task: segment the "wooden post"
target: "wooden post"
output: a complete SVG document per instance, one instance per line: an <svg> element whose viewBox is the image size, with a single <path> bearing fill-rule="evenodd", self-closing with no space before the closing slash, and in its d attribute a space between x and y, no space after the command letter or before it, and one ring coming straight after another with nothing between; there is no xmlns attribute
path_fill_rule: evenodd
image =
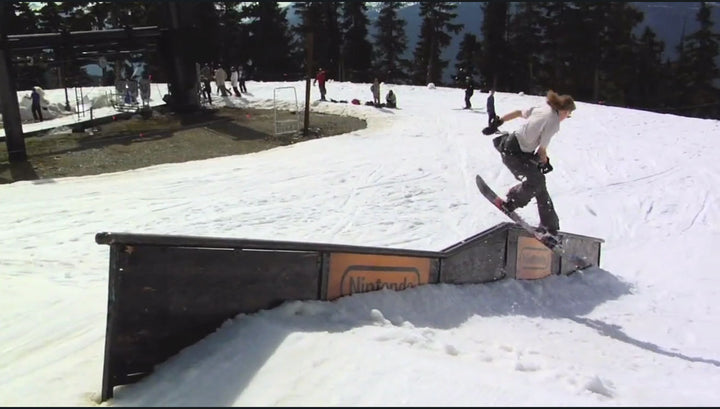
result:
<svg viewBox="0 0 720 409"><path fill-rule="evenodd" d="M306 83L305 104L303 134L306 138L308 134L309 122L310 93L311 87L311 79L313 76L313 38L313 32L309 30L306 33Z"/></svg>

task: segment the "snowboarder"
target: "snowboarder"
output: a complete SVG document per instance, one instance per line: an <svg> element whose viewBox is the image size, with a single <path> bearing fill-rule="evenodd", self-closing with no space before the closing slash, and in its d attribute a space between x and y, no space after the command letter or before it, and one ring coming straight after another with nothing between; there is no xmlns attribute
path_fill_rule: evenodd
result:
<svg viewBox="0 0 720 409"><path fill-rule="evenodd" d="M474 93L474 85L472 80L470 76L467 76L465 80L465 105L464 109L471 109L472 107L470 99Z"/></svg>
<svg viewBox="0 0 720 409"><path fill-rule="evenodd" d="M521 183L514 186L507 193L506 200L499 199L494 205L506 211L512 211L528 204L533 197L536 199L540 223L537 230L541 233L548 234L556 238L559 228L559 220L546 186L545 174L553 170L547 152L547 148L552 138L559 130L560 123L570 116L575 107L574 99L568 95L559 95L550 89L546 96L546 104L525 109L512 111L501 118L496 116L488 127L481 131L487 135L495 133L504 122L520 117L528 120L519 130L510 133L504 132L493 139L494 146L501 154L503 163Z"/></svg>
<svg viewBox="0 0 720 409"><path fill-rule="evenodd" d="M486 108L488 116L488 126L490 126L491 125L493 120L496 116L496 114L494 102L494 93L495 93L494 89L489 90L489 95L487 99L487 103Z"/></svg>

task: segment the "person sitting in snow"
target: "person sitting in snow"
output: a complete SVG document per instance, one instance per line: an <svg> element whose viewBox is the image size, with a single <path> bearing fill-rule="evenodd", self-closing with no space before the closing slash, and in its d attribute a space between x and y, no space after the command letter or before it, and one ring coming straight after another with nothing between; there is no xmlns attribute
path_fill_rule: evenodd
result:
<svg viewBox="0 0 720 409"><path fill-rule="evenodd" d="M386 96L386 106L389 108L396 108L396 96L392 90L389 90L388 94Z"/></svg>

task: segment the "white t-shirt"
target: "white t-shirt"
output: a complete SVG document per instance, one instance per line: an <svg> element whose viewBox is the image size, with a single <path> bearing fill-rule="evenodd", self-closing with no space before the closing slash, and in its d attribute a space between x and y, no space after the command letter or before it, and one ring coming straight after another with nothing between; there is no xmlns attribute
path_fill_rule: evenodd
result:
<svg viewBox="0 0 720 409"><path fill-rule="evenodd" d="M559 125L560 121L558 112L554 111L548 104L542 106L529 108L521 112L522 117L529 120L515 133L522 152L534 153L538 147L547 148L553 135L559 131Z"/></svg>

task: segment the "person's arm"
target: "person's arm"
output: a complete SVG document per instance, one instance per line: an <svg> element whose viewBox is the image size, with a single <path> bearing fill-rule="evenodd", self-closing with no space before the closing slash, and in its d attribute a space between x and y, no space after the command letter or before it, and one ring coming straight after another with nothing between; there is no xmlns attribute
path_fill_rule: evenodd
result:
<svg viewBox="0 0 720 409"><path fill-rule="evenodd" d="M522 116L522 111L520 110L516 110L511 112L510 112L501 117L501 121L506 122Z"/></svg>

